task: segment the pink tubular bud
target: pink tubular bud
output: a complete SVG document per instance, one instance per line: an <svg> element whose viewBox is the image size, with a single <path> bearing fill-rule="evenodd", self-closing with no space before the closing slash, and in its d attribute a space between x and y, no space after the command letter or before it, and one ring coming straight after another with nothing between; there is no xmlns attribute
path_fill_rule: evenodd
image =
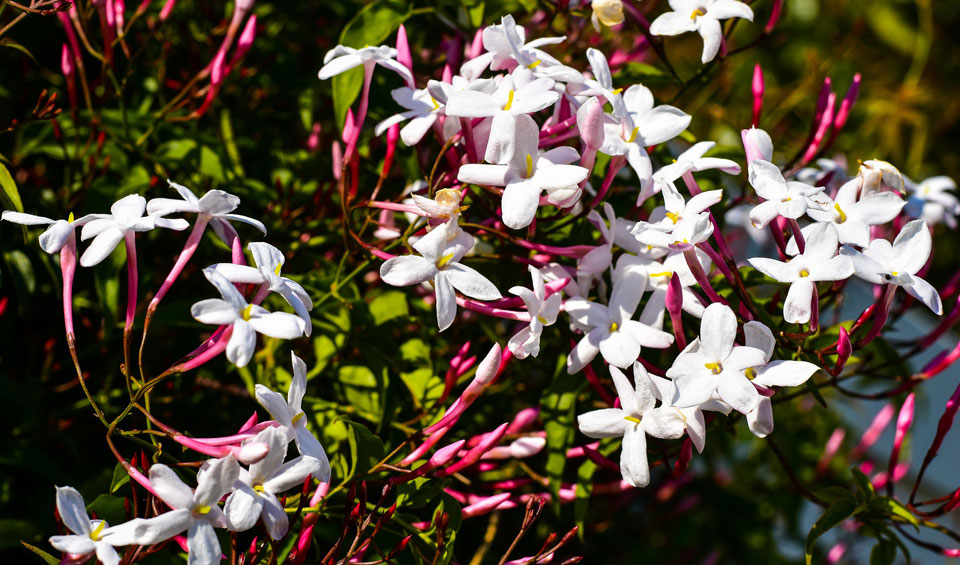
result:
<svg viewBox="0 0 960 565"><path fill-rule="evenodd" d="M900 452L904 439L912 424L914 413L915 397L915 393L910 393L906 398L902 406L898 416L893 447L891 451L888 469L890 474L894 475ZM887 487L892 489L892 483Z"/></svg>
<svg viewBox="0 0 960 565"><path fill-rule="evenodd" d="M74 73L75 69L72 55L69 48L66 44L63 43L61 55L61 67L63 74L67 77L72 77Z"/></svg>
<svg viewBox="0 0 960 565"><path fill-rule="evenodd" d="M836 131L844 126L849 116L850 109L857 98L862 77L860 73L856 73L850 86L838 110L834 119L834 127Z"/></svg>
<svg viewBox="0 0 960 565"><path fill-rule="evenodd" d="M404 24L400 24L397 33L396 43L397 55L396 60L400 63L405 66L411 71L413 71L412 55L410 49Z"/></svg>
<svg viewBox="0 0 960 565"><path fill-rule="evenodd" d="M159 17L160 21L163 22L168 18L174 7L176 0L167 0L160 12Z"/></svg>
<svg viewBox="0 0 960 565"><path fill-rule="evenodd" d="M806 151L801 159L800 164L805 165L812 161L823 144L824 138L833 123L833 119L836 97L835 93L830 92L827 97L827 101L812 140Z"/></svg>
<svg viewBox="0 0 960 565"><path fill-rule="evenodd" d="M837 345L837 352L838 358L833 373L835 375L839 375L843 369L852 352L852 345L847 330L842 327L839 330Z"/></svg>
<svg viewBox="0 0 960 565"><path fill-rule="evenodd" d="M234 13L233 18L237 21L241 20L252 8L254 4L254 0L237 0L235 4Z"/></svg>
<svg viewBox="0 0 960 565"><path fill-rule="evenodd" d="M671 276L667 291L665 301L666 309L670 317L676 342L679 349L682 350L686 348L686 343L682 321L682 311L683 299L682 286L678 275L675 271Z"/></svg>
<svg viewBox="0 0 960 565"><path fill-rule="evenodd" d="M438 472L436 476L447 476L470 466L479 461L481 457L499 443L503 437L509 424L505 422L493 431L485 435L482 441L476 446L469 450L461 460Z"/></svg>
<svg viewBox="0 0 960 565"><path fill-rule="evenodd" d="M211 83L215 88L221 84L225 74L224 72L225 62L225 51L221 49L217 53L212 63L211 70Z"/></svg>
<svg viewBox="0 0 960 565"><path fill-rule="evenodd" d="M483 35L482 37L483 28L479 28L476 32L473 39L469 49L468 58L471 59L475 58L479 56L483 53Z"/></svg>
<svg viewBox="0 0 960 565"><path fill-rule="evenodd" d="M755 160L762 160L769 161L772 159L773 147L772 141L769 135L764 130L757 128L750 128L741 131L741 136L745 151L748 165Z"/></svg>
<svg viewBox="0 0 960 565"><path fill-rule="evenodd" d="M893 404L888 404L878 411L870 425L864 433L859 444L850 452L850 459L859 459L877 441L892 419L895 410Z"/></svg>
<svg viewBox="0 0 960 565"><path fill-rule="evenodd" d="M755 64L752 82L753 108L752 121L752 126L756 128L759 124L762 108L764 91L765 89L762 69L760 63Z"/></svg>
<svg viewBox="0 0 960 565"><path fill-rule="evenodd" d="M845 430L839 426L834 431L826 443L823 454L818 462L817 469L817 475L821 474L825 472L830 462L841 446L845 435Z"/></svg>
<svg viewBox="0 0 960 565"><path fill-rule="evenodd" d="M577 123L584 146L585 150L591 150L595 151L603 145L604 139L604 130L603 121L604 115L603 106L597 97L592 97L580 107L577 112Z"/></svg>
<svg viewBox="0 0 960 565"><path fill-rule="evenodd" d="M462 516L465 518L485 514L493 510L509 499L513 495L507 492L485 498L462 509Z"/></svg>
<svg viewBox="0 0 960 565"><path fill-rule="evenodd" d="M765 33L769 34L776 26L780 18L783 4L783 0L774 0L770 16L764 30Z"/></svg>
<svg viewBox="0 0 960 565"><path fill-rule="evenodd" d="M539 417L539 407L529 407L519 411L511 422L507 430L507 434L514 434L519 433L529 428Z"/></svg>
<svg viewBox="0 0 960 565"><path fill-rule="evenodd" d="M235 62L246 54L251 47L256 37L257 19L256 14L250 16L238 40L237 47L232 62Z"/></svg>
<svg viewBox="0 0 960 565"><path fill-rule="evenodd" d="M953 394L947 401L945 410L942 415L938 423L936 435L924 459L924 466L937 455L944 438L951 428L955 417L960 406L960 385L958 385Z"/></svg>
<svg viewBox="0 0 960 565"><path fill-rule="evenodd" d="M477 372L474 378L461 395L447 411L441 420L424 430L425 434L431 434L443 428L448 427L455 423L463 412L476 400L487 385L494 379L501 364L501 347L495 343L493 347L478 367Z"/></svg>

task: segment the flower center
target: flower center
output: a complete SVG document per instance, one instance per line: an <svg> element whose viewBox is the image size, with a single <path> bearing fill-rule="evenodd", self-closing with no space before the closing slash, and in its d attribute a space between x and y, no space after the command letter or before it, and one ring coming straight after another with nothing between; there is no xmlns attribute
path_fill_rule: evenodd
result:
<svg viewBox="0 0 960 565"><path fill-rule="evenodd" d="M450 252L452 253L447 254L440 258L440 259L436 264L437 268L442 268L453 259L454 253Z"/></svg>
<svg viewBox="0 0 960 565"><path fill-rule="evenodd" d="M799 276L802 277L809 277L810 272L806 269L802 269L799 273Z"/></svg>
<svg viewBox="0 0 960 565"><path fill-rule="evenodd" d="M461 199L459 191L452 189L442 189L436 192L435 200L438 204L455 206L459 204Z"/></svg>
<svg viewBox="0 0 960 565"><path fill-rule="evenodd" d="M838 223L843 223L847 220L847 216L844 211L840 208L839 204L835 204L834 208L838 214Z"/></svg>
<svg viewBox="0 0 960 565"><path fill-rule="evenodd" d="M757 373L755 369L753 368L747 368L744 373L751 380L755 379L757 377Z"/></svg>
<svg viewBox="0 0 960 565"><path fill-rule="evenodd" d="M274 271L275 275L279 276L281 271L282 263L278 263L275 268Z"/></svg>
<svg viewBox="0 0 960 565"><path fill-rule="evenodd" d="M73 212L70 212L68 216L68 222L73 223L75 218Z"/></svg>
<svg viewBox="0 0 960 565"><path fill-rule="evenodd" d="M706 368L712 372L712 374L716 375L720 374L723 370L722 364L714 362L715 363L708 363L704 364L705 368Z"/></svg>
<svg viewBox="0 0 960 565"><path fill-rule="evenodd" d="M242 317L244 321L248 321L251 319L253 304L250 304L245 307L242 314Z"/></svg>
<svg viewBox="0 0 960 565"><path fill-rule="evenodd" d="M635 417L631 416L624 416L624 419L628 421L632 422L636 424L640 424L641 422L640 418Z"/></svg>
<svg viewBox="0 0 960 565"><path fill-rule="evenodd" d="M196 514L200 515L204 515L208 514L211 510L211 506L207 505L203 505L205 506L198 506L193 509L193 513Z"/></svg>
<svg viewBox="0 0 960 565"><path fill-rule="evenodd" d="M545 325L547 324L547 321L545 317L537 315L537 320L541 323Z"/></svg>
<svg viewBox="0 0 960 565"><path fill-rule="evenodd" d="M532 155L528 153L526 156L526 178L530 178L532 175L534 166Z"/></svg>
<svg viewBox="0 0 960 565"><path fill-rule="evenodd" d="M259 484L257 484L253 486L253 490L258 493L262 493L264 490L264 489L263 485Z"/></svg>
<svg viewBox="0 0 960 565"><path fill-rule="evenodd" d="M508 94L508 98L507 102L503 108L503 110L509 110L511 109L514 98L514 90L511 89Z"/></svg>
<svg viewBox="0 0 960 565"><path fill-rule="evenodd" d="M106 522L101 520L97 526L94 530L90 532L89 536L92 541L99 541L100 536L105 527Z"/></svg>
<svg viewBox="0 0 960 565"><path fill-rule="evenodd" d="M305 416L304 412L300 412L294 416L291 421L291 424L295 424Z"/></svg>
<svg viewBox="0 0 960 565"><path fill-rule="evenodd" d="M527 65L526 66L527 69L533 69L540 65L542 61L538 59L536 60L535 60L531 63Z"/></svg>
<svg viewBox="0 0 960 565"><path fill-rule="evenodd" d="M618 95L623 92L623 88L617 88L612 91L613 94Z"/></svg>
<svg viewBox="0 0 960 565"><path fill-rule="evenodd" d="M617 322L612 322L610 325L609 330L612 334L612 332L616 332L618 330L619 326Z"/></svg>
<svg viewBox="0 0 960 565"><path fill-rule="evenodd" d="M706 14L706 10L703 8L698 8L693 11L692 12L690 18L692 20L696 20L696 18L702 16Z"/></svg>
<svg viewBox="0 0 960 565"><path fill-rule="evenodd" d="M639 128L637 125L631 132L628 138L624 138L627 143L633 143L636 138L638 134Z"/></svg>
<svg viewBox="0 0 960 565"><path fill-rule="evenodd" d="M432 103L433 107L433 111L435 111L439 109L439 105L437 101L431 96L430 99Z"/></svg>
<svg viewBox="0 0 960 565"><path fill-rule="evenodd" d="M666 212L666 217L667 217L674 223L672 224L677 224L680 218L679 214L678 214L671 212Z"/></svg>
<svg viewBox="0 0 960 565"><path fill-rule="evenodd" d="M647 276L652 277L668 277L672 276L673 273L670 271L662 271L664 272L651 273Z"/></svg>
<svg viewBox="0 0 960 565"><path fill-rule="evenodd" d="M891 271L891 275L895 277L899 275L898 271Z"/></svg>

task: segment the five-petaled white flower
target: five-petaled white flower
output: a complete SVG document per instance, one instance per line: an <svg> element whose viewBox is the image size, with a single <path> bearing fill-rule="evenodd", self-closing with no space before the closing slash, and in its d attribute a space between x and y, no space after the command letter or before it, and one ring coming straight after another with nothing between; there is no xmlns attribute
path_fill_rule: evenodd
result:
<svg viewBox="0 0 960 565"><path fill-rule="evenodd" d="M324 65L320 70L317 77L321 80L325 80L339 74L361 65L380 65L397 73L409 84L413 84L414 80L411 71L405 66L395 60L397 56L397 49L383 45L375 47L369 46L357 49L341 45L337 45L334 49L327 52L324 57Z"/></svg>
<svg viewBox="0 0 960 565"><path fill-rule="evenodd" d="M641 193L638 197L638 205L649 196L663 190L663 186L676 181L688 173L697 172L713 169L718 169L729 174L738 175L741 169L738 163L728 159L713 157L704 157L705 153L711 150L716 144L710 140L696 143L678 156L674 162L664 166L653 174L652 194L645 195Z"/></svg>
<svg viewBox="0 0 960 565"><path fill-rule="evenodd" d="M488 67L492 70L510 70L517 66L536 68L541 66L565 68L559 61L539 48L546 45L563 43L565 36L539 38L526 43L525 28L516 24L512 15L507 15L502 17L501 24L484 27L482 34L482 42L486 52L466 62L461 66L460 73L468 79L475 79Z"/></svg>
<svg viewBox="0 0 960 565"><path fill-rule="evenodd" d="M105 565L119 565L120 557L114 547L127 544L127 534L120 531L130 529L126 524L116 527L111 527L103 520L90 520L83 499L79 492L71 487L56 487L56 506L61 519L72 535L61 535L53 536L48 540L55 549L74 556L88 556L95 553L98 560Z"/></svg>
<svg viewBox="0 0 960 565"><path fill-rule="evenodd" d="M220 292L222 299L206 299L194 304L191 309L191 314L196 320L206 324L232 325L232 332L226 348L226 357L239 367L245 367L252 357L256 346L256 334L261 333L268 336L280 339L293 339L303 335L303 321L298 317L289 313L279 312L272 313L257 305L248 303L233 284L223 275L208 266L203 272L206 277Z"/></svg>
<svg viewBox="0 0 960 565"><path fill-rule="evenodd" d="M854 274L854 265L847 256L837 255L838 245L838 234L832 223L818 222L804 228L801 232L805 241L804 253L797 255L785 263L771 258L758 257L747 260L754 268L779 282L791 284L784 302L784 322L801 324L809 322L812 314L812 303L816 282L845 280Z"/></svg>
<svg viewBox="0 0 960 565"><path fill-rule="evenodd" d="M250 465L248 470L241 468L233 490L226 500L223 508L228 528L234 531L244 531L252 528L261 517L269 535L275 540L283 539L289 528L289 521L277 495L295 486L301 485L307 477L319 474L322 467L322 462L313 457L302 455L285 463L286 449L289 440L281 429L270 427L259 432L252 441L265 442L269 447L267 455L260 461Z"/></svg>
<svg viewBox="0 0 960 565"><path fill-rule="evenodd" d="M410 255L394 257L384 262L380 269L381 280L393 286L404 286L421 283L432 280L435 287L437 318L440 331L447 329L454 321L457 307L455 289L470 297L480 300L495 300L503 297L495 285L477 271L459 262L473 246L474 238L453 224L454 220L437 227L416 242L413 247L422 256Z"/></svg>
<svg viewBox="0 0 960 565"><path fill-rule="evenodd" d="M651 482L646 450L646 435L664 439L678 439L684 434L684 424L681 414L675 410L656 407L656 389L645 369L637 362L634 366L635 387L631 385L628 379L618 368L611 366L610 371L619 397L621 408L609 408L592 411L578 416L578 422L581 432L592 438L623 438L620 463L623 480L635 487L645 487Z"/></svg>
<svg viewBox="0 0 960 565"><path fill-rule="evenodd" d="M641 193L645 192L652 181L652 162L645 147L662 143L675 137L685 130L691 121L691 116L672 106L666 105L654 106L654 99L650 90L642 85L632 85L622 94L623 106L623 115L606 116L604 126L605 135L603 145L599 151L607 155L625 155L627 160L638 176L641 184Z"/></svg>
<svg viewBox="0 0 960 565"><path fill-rule="evenodd" d="M688 212L682 221L678 221L670 230L656 229L647 222L638 222L634 227L632 232L638 241L650 246L678 251L692 250L698 244L707 241L714 232L714 226L710 219L710 212L702 212L692 215Z"/></svg>
<svg viewBox="0 0 960 565"><path fill-rule="evenodd" d="M546 298L543 276L539 270L532 266L527 266L532 278L532 290L520 286L510 287L509 292L519 297L523 300L531 319L529 325L515 334L509 339L508 348L518 359L523 359L530 355L537 357L540 350L540 338L544 327L555 323L559 312L562 300L561 294L557 292Z"/></svg>
<svg viewBox="0 0 960 565"><path fill-rule="evenodd" d="M143 216L146 209L146 201L141 195L132 194L117 201L111 206L111 214L89 214L81 232L81 241L95 238L80 258L80 264L86 268L102 262L129 233L150 231L156 227L170 228L179 231L186 229L189 225L187 221L182 219L168 219L153 215Z"/></svg>
<svg viewBox="0 0 960 565"><path fill-rule="evenodd" d="M538 148L539 131L533 119L526 115L517 116L516 147L513 157L507 165L467 164L460 167L458 174L458 181L491 186L505 186L501 206L504 225L514 229L524 228L532 222L539 206L541 192L546 191L548 201L559 207L571 206L579 197L581 192L578 185L590 173L585 167L569 164L579 159L577 150L568 146L554 148L541 154Z"/></svg>
<svg viewBox="0 0 960 565"><path fill-rule="evenodd" d="M824 209L807 209L807 215L818 222L828 222L834 225L839 236L839 243L865 247L870 243L870 226L884 224L891 221L898 216L906 202L896 194L889 191L877 192L861 196L858 201L857 193L861 185L856 178L842 185L832 203L828 201Z"/></svg>
<svg viewBox="0 0 960 565"><path fill-rule="evenodd" d="M647 277L641 269L625 269L615 281L608 306L578 298L569 298L564 305L573 323L587 333L574 348L567 359L567 372L574 375L592 361L599 351L608 363L617 367L626 368L636 361L643 346L661 349L669 347L675 339L672 335L632 319L647 284Z"/></svg>
<svg viewBox="0 0 960 565"><path fill-rule="evenodd" d="M163 216L173 213L193 213L206 216L211 226L220 239L227 245L231 245L231 234L235 231L229 222L237 221L251 225L266 236L267 230L263 223L251 217L232 213L240 205L240 199L236 196L221 190L211 190L199 198L188 188L168 179L167 183L180 194L182 200L163 198L151 199L147 204L147 213L156 216Z"/></svg>
<svg viewBox="0 0 960 565"><path fill-rule="evenodd" d="M672 404L678 407L689 407L703 405L716 394L721 400L743 414L747 414L756 408L759 402L759 393L744 373L746 369L766 364L764 352L753 347L735 346L734 342L737 332L737 318L730 307L719 303L714 303L706 308L701 323L700 337L694 340L676 359L665 375L675 380L676 394Z"/></svg>
<svg viewBox="0 0 960 565"><path fill-rule="evenodd" d="M396 103L407 110L387 118L376 125L374 134L378 136L392 126L407 120L411 120L399 131L401 139L407 146L413 146L420 142L424 136L434 124L439 116L444 115L444 108L430 93L427 89L413 89L409 87L401 87L391 91L391 95Z"/></svg>
<svg viewBox="0 0 960 565"><path fill-rule="evenodd" d="M0 219L23 225L50 225L39 237L40 247L48 254L58 253L70 241L70 236L75 234L75 227L83 225L95 217L88 215L74 220L74 216L71 212L67 220L55 220L40 216L12 211L3 211Z"/></svg>
<svg viewBox="0 0 960 565"><path fill-rule="evenodd" d="M942 303L938 291L924 279L915 275L923 268L929 258L932 248L932 240L928 226L923 220L913 220L903 227L892 244L884 239L875 239L861 252L846 246L840 249L841 254L850 257L857 276L874 284L891 284L903 287L906 292L926 305L932 311L938 315L942 315Z"/></svg>
<svg viewBox="0 0 960 565"><path fill-rule="evenodd" d="M714 59L720 48L723 36L720 20L732 18L742 18L753 22L753 13L751 8L742 2L734 0L668 0L672 11L662 14L650 24L650 33L654 35L672 36L695 31L699 33L704 43L701 60L704 65Z"/></svg>
<svg viewBox="0 0 960 565"><path fill-rule="evenodd" d="M316 459L320 462L320 468L312 472L314 477L323 482L329 482L331 471L328 458L320 442L306 427L306 418L302 408L302 402L306 389L306 364L291 352L293 374L286 399L281 395L261 384L256 385L255 392L257 400L271 415L274 420L286 434L288 443L292 438L302 455Z"/></svg>
<svg viewBox="0 0 960 565"><path fill-rule="evenodd" d="M908 178L904 177L904 182L909 192L909 197L904 211L912 218L925 220L930 226L944 221L950 229L954 229L958 226L957 217L960 213L960 201L957 196L948 192L956 190L957 186L954 180L945 176L935 176L916 183Z"/></svg>
<svg viewBox="0 0 960 565"><path fill-rule="evenodd" d="M251 242L248 247L252 254L257 268L229 263L214 264L210 267L233 283L265 284L270 291L280 294L295 311L302 321L304 335L310 337L312 329L312 321L309 313L313 305L309 295L300 284L279 275L286 259L281 251L272 245L262 242Z"/></svg>
<svg viewBox="0 0 960 565"><path fill-rule="evenodd" d="M756 229L764 228L779 215L789 219L798 219L806 213L809 207L825 207L830 201L823 194L823 187L816 187L796 181L786 181L778 167L769 161L758 159L751 162L748 168L748 178L749 182L763 202L752 209L750 213L751 222Z"/></svg>

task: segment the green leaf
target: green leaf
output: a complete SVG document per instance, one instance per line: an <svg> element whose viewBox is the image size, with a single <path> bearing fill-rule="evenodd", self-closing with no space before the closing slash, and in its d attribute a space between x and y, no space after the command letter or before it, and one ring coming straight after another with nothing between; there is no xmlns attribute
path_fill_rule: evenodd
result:
<svg viewBox="0 0 960 565"><path fill-rule="evenodd" d="M15 182L6 166L0 162L0 190L1 188L4 201L10 207L21 213L24 211L21 199Z"/></svg>
<svg viewBox="0 0 960 565"><path fill-rule="evenodd" d="M383 444L379 437L373 434L366 426L361 423L342 418L339 420L347 425L351 432L347 437L350 450L351 471L345 481L356 477L361 477L385 456Z"/></svg>
<svg viewBox="0 0 960 565"><path fill-rule="evenodd" d="M35 58L29 50L21 44L10 38L4 38L0 40L0 46L11 48L19 51L25 54L36 64L38 63Z"/></svg>
<svg viewBox="0 0 960 565"><path fill-rule="evenodd" d="M113 494L117 492L117 490L130 481L130 477L123 465L119 463L115 467L110 488L110 493Z"/></svg>
<svg viewBox="0 0 960 565"><path fill-rule="evenodd" d="M863 500L868 502L874 499L876 495L875 489L867 476L860 470L854 467L851 471L857 487L858 493L863 495Z"/></svg>
<svg viewBox="0 0 960 565"><path fill-rule="evenodd" d="M806 540L805 549L806 564L810 565L812 561L812 553L816 540L829 530L838 525L855 513L858 507L855 501L847 499L840 499L830 505L815 523L809 532Z"/></svg>
<svg viewBox="0 0 960 565"><path fill-rule="evenodd" d="M410 7L405 1L391 0L381 0L366 5L344 27L340 37L340 44L351 47L360 48L370 45L379 45L406 20L410 13ZM332 93L334 104L334 112L338 127L342 130L347 112L359 95L363 84L363 68L359 67L332 77Z"/></svg>
<svg viewBox="0 0 960 565"><path fill-rule="evenodd" d="M471 26L475 29L479 28L483 25L483 21L485 6L485 2L481 1L474 4L474 5L465 7L469 20Z"/></svg>
<svg viewBox="0 0 960 565"><path fill-rule="evenodd" d="M893 565L897 552L897 548L896 544L888 540L881 538L878 542L872 549L870 555L870 565Z"/></svg>
<svg viewBox="0 0 960 565"><path fill-rule="evenodd" d="M575 435L575 409L576 397L586 384L586 380L580 375L570 375L565 371L566 361L565 356L559 356L553 381L544 394L541 400L541 417L546 432L547 450L546 475L550 479L549 484L552 494L555 508L559 508L559 490L567 457L566 452L573 442Z"/></svg>
<svg viewBox="0 0 960 565"><path fill-rule="evenodd" d="M239 151L237 147L231 122L229 110L225 109L221 113L221 132L225 149L228 157L236 172L240 176L244 176L243 168L241 163Z"/></svg>
<svg viewBox="0 0 960 565"><path fill-rule="evenodd" d="M886 496L876 497L870 506L885 513L898 516L914 526L918 533L920 523L917 517L912 513L899 501L891 497Z"/></svg>
<svg viewBox="0 0 960 565"><path fill-rule="evenodd" d="M125 498L105 494L101 494L93 501L87 505L87 511L91 513L95 512L99 518L105 520L111 524L118 524L124 521L125 517Z"/></svg>
<svg viewBox="0 0 960 565"><path fill-rule="evenodd" d="M369 305L369 310L374 320L374 324L378 326L396 318L405 317L409 314L409 310L405 293L400 291L388 291L378 296L371 301Z"/></svg>
<svg viewBox="0 0 960 565"><path fill-rule="evenodd" d="M27 542L21 540L21 544L29 550L43 559L46 564L51 565L58 565L60 562L60 560L47 552L27 543Z"/></svg>
<svg viewBox="0 0 960 565"><path fill-rule="evenodd" d="M212 149L206 146L202 146L200 153L200 163L199 168L201 173L206 176L211 177L217 183L223 183L226 179L222 162L218 154Z"/></svg>

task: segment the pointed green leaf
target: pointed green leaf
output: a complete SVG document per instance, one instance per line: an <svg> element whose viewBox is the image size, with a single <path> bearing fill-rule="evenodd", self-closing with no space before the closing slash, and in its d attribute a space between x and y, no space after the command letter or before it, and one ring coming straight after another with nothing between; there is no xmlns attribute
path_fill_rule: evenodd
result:
<svg viewBox="0 0 960 565"><path fill-rule="evenodd" d="M825 533L841 523L855 513L858 507L855 501L847 499L840 499L830 505L815 523L809 532L806 541L805 548L806 564L810 565L812 560L812 554L815 542Z"/></svg>

